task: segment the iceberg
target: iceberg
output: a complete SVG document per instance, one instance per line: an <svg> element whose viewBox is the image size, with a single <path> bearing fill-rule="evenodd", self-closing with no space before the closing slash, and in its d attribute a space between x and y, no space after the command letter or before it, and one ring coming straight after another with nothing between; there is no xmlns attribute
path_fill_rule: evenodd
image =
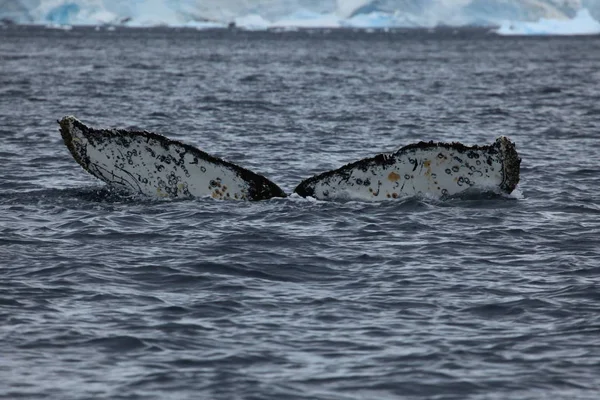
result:
<svg viewBox="0 0 600 400"><path fill-rule="evenodd" d="M500 27L496 32L500 35L595 35L600 34L600 23L592 17L587 8L579 10L574 18L565 20L541 19L537 22L507 21L503 22Z"/></svg>
<svg viewBox="0 0 600 400"><path fill-rule="evenodd" d="M226 28L233 25L240 28L251 30L314 28L350 28L373 29L404 28L433 28L437 26L478 26L498 28L498 34L588 34L597 32L597 21L600 17L600 0L126 0L0 0L0 23L32 24L52 26L80 26L119 25L135 27L154 26L187 27L200 29L209 28Z"/></svg>
<svg viewBox="0 0 600 400"><path fill-rule="evenodd" d="M247 16L235 18L234 22L236 26L242 27L248 30L265 30L269 28L271 24L271 22L263 18L261 15L252 14Z"/></svg>
<svg viewBox="0 0 600 400"><path fill-rule="evenodd" d="M112 23L118 21L118 15L107 10L104 6L101 0L75 1L53 0L46 0L41 3L30 11L30 17L37 23L48 25L99 25Z"/></svg>
<svg viewBox="0 0 600 400"><path fill-rule="evenodd" d="M338 28L342 26L342 22L339 16L338 16L333 13L318 13L303 9L291 15L278 20L269 27L274 28L289 28L287 27L296 28Z"/></svg>

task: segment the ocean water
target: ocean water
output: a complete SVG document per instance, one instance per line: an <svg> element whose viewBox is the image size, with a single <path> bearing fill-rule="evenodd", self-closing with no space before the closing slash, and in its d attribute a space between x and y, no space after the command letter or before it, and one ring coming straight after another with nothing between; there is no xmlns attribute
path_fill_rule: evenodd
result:
<svg viewBox="0 0 600 400"><path fill-rule="evenodd" d="M0 32L0 398L16 399L596 399L600 390L600 73L600 38L503 38L477 30L364 32L352 31L249 32L164 29L68 30L5 26ZM156 200L114 193L80 168L67 152L55 120L71 113L93 127L135 127L168 135L265 175L289 192L305 177L420 140L460 141L466 144L486 144L503 134L515 141L522 160L520 186L510 197L484 194L446 200L411 198L374 203L313 201L296 197L250 203L191 200Z"/></svg>

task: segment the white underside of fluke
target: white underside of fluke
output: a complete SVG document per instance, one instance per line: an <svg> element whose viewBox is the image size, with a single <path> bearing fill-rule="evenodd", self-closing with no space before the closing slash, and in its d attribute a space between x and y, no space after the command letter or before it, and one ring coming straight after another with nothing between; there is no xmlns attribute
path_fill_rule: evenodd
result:
<svg viewBox="0 0 600 400"><path fill-rule="evenodd" d="M93 175L116 187L152 196L169 197L193 196L198 197L210 196L214 198L231 197L235 199L245 199L248 191L248 184L231 171L197 159L186 153L181 159L173 145L166 150L151 139L147 141L140 138L135 138L129 142L127 148L114 147L110 144L102 146L92 145L85 137L80 137L81 144L87 146L87 154L91 161L88 168ZM176 165L176 160L180 160L180 166Z"/></svg>
<svg viewBox="0 0 600 400"><path fill-rule="evenodd" d="M379 200L410 196L429 196L439 198L455 195L470 190L511 192L514 188L505 187L507 177L506 164L506 146L509 141L501 136L493 146L467 147L457 143L449 144L422 143L405 147L394 154L383 154L347 165L336 170L317 175L302 182L294 191L303 196L310 196L320 200L334 199ZM516 175L518 180L518 164ZM518 160L515 150L514 157Z"/></svg>
<svg viewBox="0 0 600 400"><path fill-rule="evenodd" d="M66 117L60 123L65 142L76 160L92 175L117 188L154 197L210 197L218 199L247 200L257 199L253 189L254 179L267 179L242 168L211 156L192 147L149 132L135 132L111 130L95 130L87 128L73 117Z"/></svg>

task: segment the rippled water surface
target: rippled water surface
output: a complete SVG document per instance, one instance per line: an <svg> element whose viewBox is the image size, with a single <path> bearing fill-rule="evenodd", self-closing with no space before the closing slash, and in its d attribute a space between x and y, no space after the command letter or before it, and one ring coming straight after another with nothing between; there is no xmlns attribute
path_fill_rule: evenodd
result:
<svg viewBox="0 0 600 400"><path fill-rule="evenodd" d="M600 86L600 38L501 38L481 32L381 32L323 31L256 33L179 30L57 30L11 27L0 31L0 398L110 399L596 399L600 388ZM166 134L265 175L289 192L307 176L422 139L484 144L503 134L515 141L523 161L520 187L510 196L477 195L444 201L414 198L378 203L312 201L295 197L253 203L221 202L208 199L161 201L114 194L78 166L62 143L55 120L70 113L94 127L135 127Z"/></svg>

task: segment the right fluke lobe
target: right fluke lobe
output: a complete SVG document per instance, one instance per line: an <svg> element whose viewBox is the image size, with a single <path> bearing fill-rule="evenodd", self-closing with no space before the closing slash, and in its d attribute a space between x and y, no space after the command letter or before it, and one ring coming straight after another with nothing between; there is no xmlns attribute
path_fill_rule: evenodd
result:
<svg viewBox="0 0 600 400"><path fill-rule="evenodd" d="M499 190L506 193L511 193L519 182L520 166L520 159L513 143L505 137L499 137L492 145L482 146L466 146L460 143L424 142L408 145L391 154L381 154L351 163L337 169L319 174L305 180L296 187L295 192L301 196L324 200L335 199L381 200L409 196L432 196L440 198L455 195L468 190Z"/></svg>

